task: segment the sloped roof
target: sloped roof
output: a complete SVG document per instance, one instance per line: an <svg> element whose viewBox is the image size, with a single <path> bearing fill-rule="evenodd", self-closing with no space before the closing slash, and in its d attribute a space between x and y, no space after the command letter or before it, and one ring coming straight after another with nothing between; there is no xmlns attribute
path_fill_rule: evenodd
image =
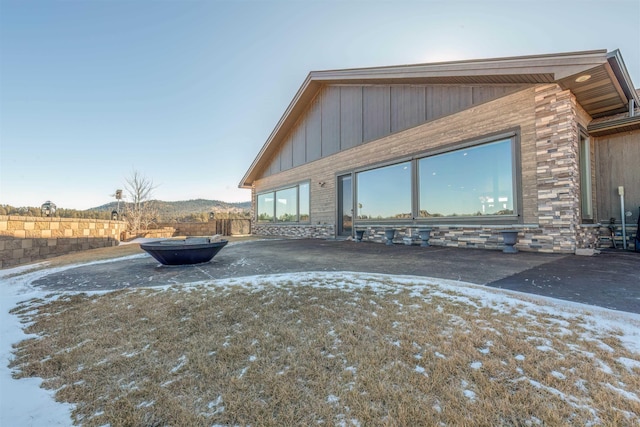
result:
<svg viewBox="0 0 640 427"><path fill-rule="evenodd" d="M633 86L619 51L594 50L589 51L553 54L408 65L319 71L310 72L239 184L239 188L250 188L260 171L262 162L267 161L279 146L298 119L323 86L333 84L439 84L460 85L479 84L520 84L557 83L564 89L570 89L584 109L594 118L627 112L629 100L634 98L636 105L640 105L640 98ZM576 77L589 75L588 81L577 82Z"/></svg>

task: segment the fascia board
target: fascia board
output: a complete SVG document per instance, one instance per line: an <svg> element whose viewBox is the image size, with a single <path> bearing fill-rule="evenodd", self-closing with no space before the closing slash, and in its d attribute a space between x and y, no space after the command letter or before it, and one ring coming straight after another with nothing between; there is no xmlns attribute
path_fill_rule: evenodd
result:
<svg viewBox="0 0 640 427"><path fill-rule="evenodd" d="M251 188L251 186L248 182L256 168L264 156L269 150L273 141L293 111L300 101L308 91L313 81L312 73L309 74L301 86L283 114L249 168L243 177L239 184L239 188Z"/></svg>
<svg viewBox="0 0 640 427"><path fill-rule="evenodd" d="M636 105L640 107L640 98L634 86L619 49L616 49L608 54L607 57L610 65L618 81L628 100L633 99Z"/></svg>

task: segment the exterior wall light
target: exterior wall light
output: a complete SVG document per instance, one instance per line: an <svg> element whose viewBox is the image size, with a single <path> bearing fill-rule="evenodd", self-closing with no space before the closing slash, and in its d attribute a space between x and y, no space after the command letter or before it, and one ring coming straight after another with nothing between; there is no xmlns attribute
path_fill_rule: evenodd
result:
<svg viewBox="0 0 640 427"><path fill-rule="evenodd" d="M583 75L581 75L576 78L575 81L579 83L585 82L591 78L591 75L585 74Z"/></svg>

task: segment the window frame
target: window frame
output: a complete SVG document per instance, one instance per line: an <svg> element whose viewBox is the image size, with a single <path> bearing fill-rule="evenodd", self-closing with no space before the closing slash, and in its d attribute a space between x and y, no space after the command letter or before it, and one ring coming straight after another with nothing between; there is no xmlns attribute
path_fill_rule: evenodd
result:
<svg viewBox="0 0 640 427"><path fill-rule="evenodd" d="M414 185L415 167L415 162L413 158L407 158L403 159L399 159L396 161L379 164L375 167L371 167L364 169L355 171L352 175L354 208L353 215L353 221L360 221L368 223L381 223L391 222L396 223L406 221L415 217L414 204L414 193L413 189ZM405 218L365 219L359 218L360 214L360 201L358 192L359 184L359 174L382 169L389 167L402 165L406 163L411 167L410 174L409 205L411 218Z"/></svg>
<svg viewBox="0 0 640 427"><path fill-rule="evenodd" d="M310 203L311 205L311 190L310 179L293 184L281 186L257 193L256 194L256 210L254 219L256 223L261 224L279 225L302 224L309 224L311 220ZM296 200L296 221L279 221L276 215L277 209L277 201L276 196L279 191L289 190L295 188ZM263 196L271 194L273 198L273 206L271 220L265 221L259 219L259 204L258 204L260 196ZM307 214L309 218L306 220L300 220L300 187L306 185L308 189L308 199L309 205L307 208Z"/></svg>
<svg viewBox="0 0 640 427"><path fill-rule="evenodd" d="M354 169L351 173L354 180L354 213L353 218L355 227L359 223L364 226L373 224L390 225L405 223L409 221L417 225L442 224L488 225L519 224L523 223L522 206L522 190L521 186L522 178L520 135L520 128L517 127L490 134L455 142L437 147L408 156L400 157ZM424 158L452 152L508 139L511 141L512 186L513 196L513 214L507 215L463 216L419 217L419 199L420 195L418 161ZM382 220L370 219L359 219L357 185L356 179L358 173L403 163L411 162L411 211L412 218L386 219ZM343 172L335 176L344 175L350 172Z"/></svg>
<svg viewBox="0 0 640 427"><path fill-rule="evenodd" d="M519 138L517 132L508 132L489 136L456 144L452 144L441 149L434 150L423 156L416 156L415 181L415 206L414 217L415 221L423 223L444 223L495 224L521 222L522 217L520 208L522 203L520 185L521 165L520 167ZM419 217L420 197L420 173L418 165L420 160L444 154L452 153L466 149L475 148L506 140L510 140L512 173L511 180L513 203L513 213L506 215L466 215L434 217Z"/></svg>

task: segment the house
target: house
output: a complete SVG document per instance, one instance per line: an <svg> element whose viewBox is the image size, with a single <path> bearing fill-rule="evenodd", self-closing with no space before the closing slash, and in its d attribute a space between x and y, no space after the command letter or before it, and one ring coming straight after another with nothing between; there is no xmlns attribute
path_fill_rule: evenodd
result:
<svg viewBox="0 0 640 427"><path fill-rule="evenodd" d="M597 247L602 234L609 236L609 218L615 218L619 230L622 217L618 188L623 186L627 225L636 225L640 203L640 109L640 101L619 51L594 50L559 54L310 72L238 186L252 190L252 229L255 234L325 238L352 236L355 228L367 230L366 239L383 241L384 229L395 228L397 238L416 235L417 228L432 228L430 244L495 249L503 247L501 230L515 229L519 231L518 250L574 254L576 249Z"/></svg>

